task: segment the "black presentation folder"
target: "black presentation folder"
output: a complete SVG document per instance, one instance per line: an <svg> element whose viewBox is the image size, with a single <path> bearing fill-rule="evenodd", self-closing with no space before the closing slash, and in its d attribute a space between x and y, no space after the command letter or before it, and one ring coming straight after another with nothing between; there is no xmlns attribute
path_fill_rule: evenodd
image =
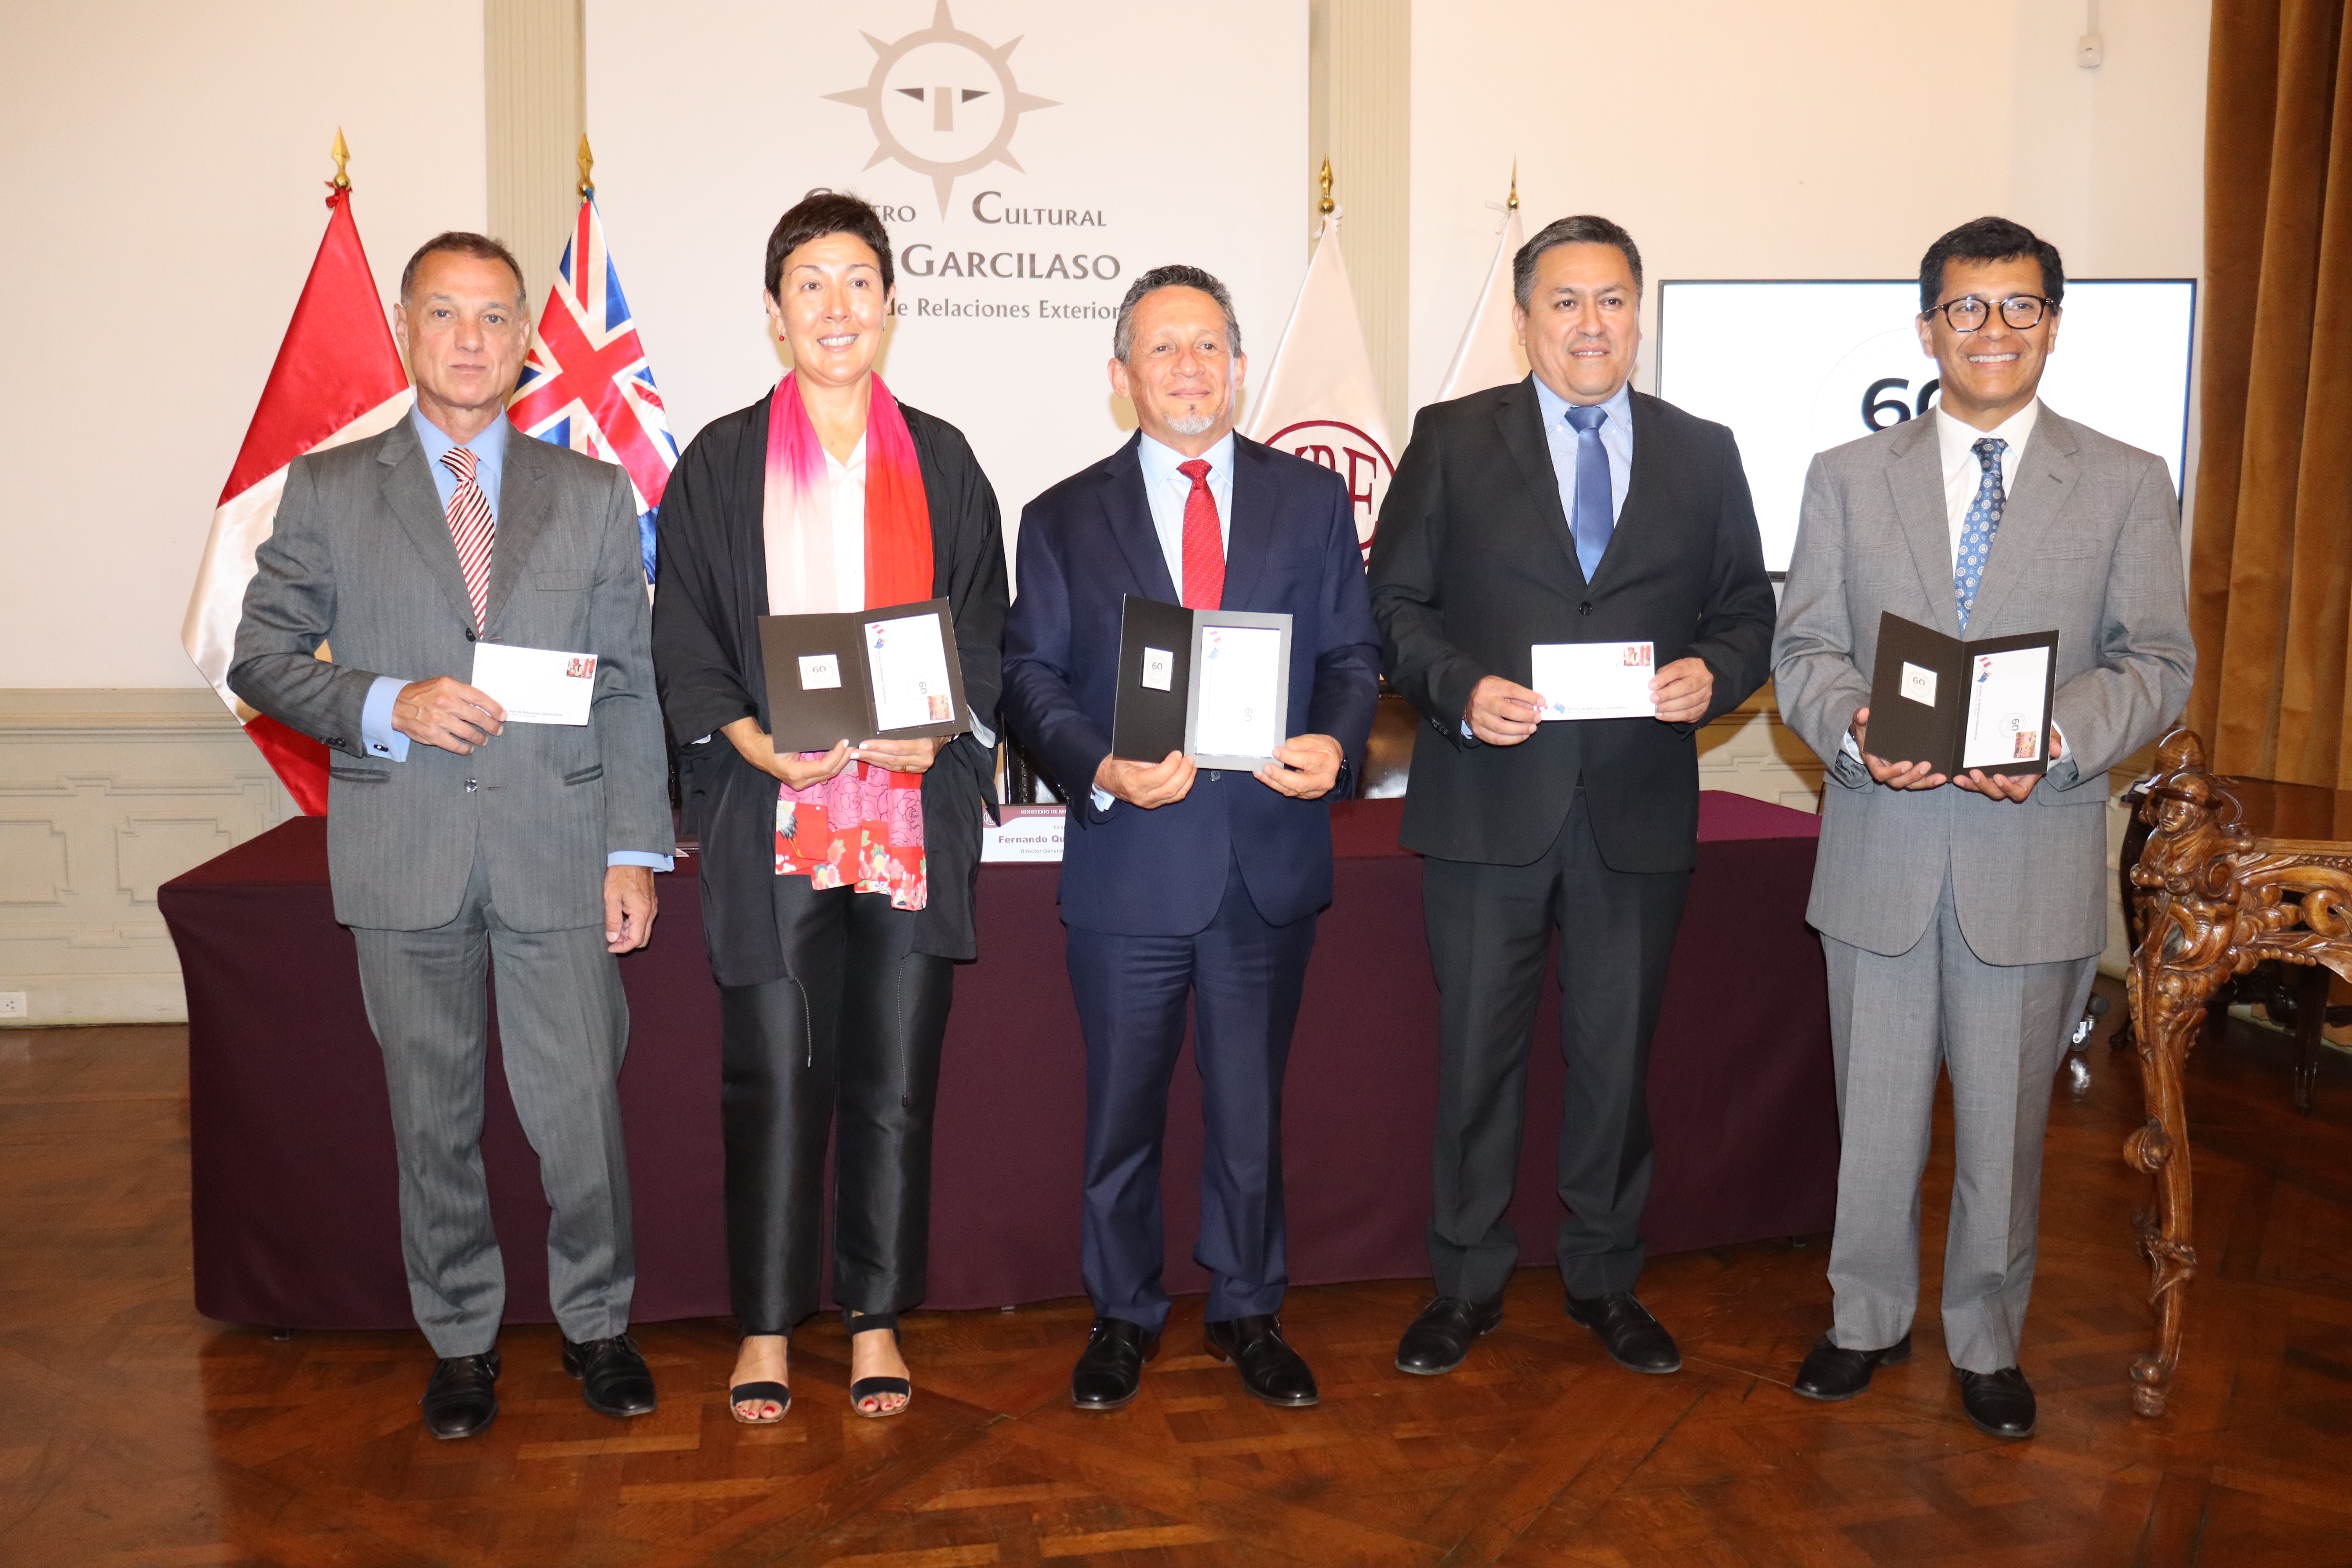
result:
<svg viewBox="0 0 2352 1568"><path fill-rule="evenodd" d="M1292 617L1286 614L1189 608L1127 595L1123 602L1120 647L1113 720L1112 755L1123 759L1157 763L1172 752L1185 752L1202 766L1252 769L1271 757L1201 753L1195 742L1201 731L1201 633L1204 628L1225 626L1278 631L1281 635L1279 667L1284 676L1267 696L1273 708L1269 733L1278 742L1287 738L1287 679Z"/></svg>
<svg viewBox="0 0 2352 1568"><path fill-rule="evenodd" d="M1869 753L1885 761L1927 762L1933 772L1951 777L1975 767L1989 774L2040 773L2046 771L2058 633L2053 631L1965 641L1890 613L1882 613L1864 745ZM1999 679L2017 668L1998 656L2041 650L2039 686ZM1972 734L1979 746L1973 763L1968 761Z"/></svg>
<svg viewBox="0 0 2352 1568"><path fill-rule="evenodd" d="M970 728L952 620L945 597L927 601L854 612L760 617L759 626L774 746L779 752L827 752L839 740L937 738L965 732ZM917 690L928 711L941 716L916 723L883 729L868 627L883 623L927 616L935 620L945 659L945 691Z"/></svg>

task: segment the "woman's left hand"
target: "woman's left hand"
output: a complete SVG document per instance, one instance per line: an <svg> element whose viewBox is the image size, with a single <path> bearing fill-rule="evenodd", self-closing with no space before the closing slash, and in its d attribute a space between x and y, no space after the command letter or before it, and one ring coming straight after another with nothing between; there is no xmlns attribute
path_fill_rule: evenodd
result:
<svg viewBox="0 0 2352 1568"><path fill-rule="evenodd" d="M927 773L950 737L898 740L868 740L861 742L853 752L855 760L895 772L916 774Z"/></svg>

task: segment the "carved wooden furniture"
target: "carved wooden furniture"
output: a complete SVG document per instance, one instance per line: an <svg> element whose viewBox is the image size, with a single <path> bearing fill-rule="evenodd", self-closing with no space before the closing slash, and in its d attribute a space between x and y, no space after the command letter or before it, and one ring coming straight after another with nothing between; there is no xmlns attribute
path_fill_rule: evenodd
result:
<svg viewBox="0 0 2352 1568"><path fill-rule="evenodd" d="M2190 1158L2181 1082L2187 1055L2221 987L2270 959L2352 976L2352 794L2215 776L2206 771L2203 742L2191 731L2176 729L2159 745L2158 765L2139 810L2149 832L2130 874L2143 931L2130 966L2129 997L2148 1119L2126 1142L2126 1161L2155 1178L2155 1205L2135 1216L2140 1249L2151 1267L2151 1299L2159 1319L2156 1349L2135 1359L2131 1371L2135 1410L2145 1416L2163 1414L2184 1335L2186 1286L2195 1274Z"/></svg>

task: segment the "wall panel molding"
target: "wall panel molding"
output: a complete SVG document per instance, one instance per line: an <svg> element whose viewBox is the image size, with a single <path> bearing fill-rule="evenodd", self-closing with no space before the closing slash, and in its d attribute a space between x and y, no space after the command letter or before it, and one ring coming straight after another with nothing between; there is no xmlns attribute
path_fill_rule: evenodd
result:
<svg viewBox="0 0 2352 1568"><path fill-rule="evenodd" d="M484 0L484 26L488 226L491 235L507 242L522 264L534 308L545 295L577 214L577 152L585 125L583 0Z"/></svg>
<svg viewBox="0 0 2352 1568"><path fill-rule="evenodd" d="M26 992L29 1025L181 1021L186 1015L177 961L154 899L157 885L297 814L293 803L231 715L207 688L0 690L0 990Z"/></svg>
<svg viewBox="0 0 2352 1568"><path fill-rule="evenodd" d="M1334 197L1343 211L1342 237L1349 276L1398 457L1410 428L1406 386L1409 293L1412 5L1409 0L1311 0L1309 21L1309 154L1307 176L1310 233L1319 231L1319 169L1328 156L1334 169Z"/></svg>

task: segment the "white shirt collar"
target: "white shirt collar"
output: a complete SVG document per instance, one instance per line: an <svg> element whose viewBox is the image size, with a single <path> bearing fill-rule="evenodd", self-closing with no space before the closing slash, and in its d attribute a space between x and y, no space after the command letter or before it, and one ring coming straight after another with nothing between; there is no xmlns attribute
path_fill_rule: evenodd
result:
<svg viewBox="0 0 2352 1568"><path fill-rule="evenodd" d="M2004 488L2016 469L2016 464L2037 423L2040 405L2038 397L1991 430L1981 430L1946 412L1938 404L1936 413L1942 470L1948 476L1965 467L1971 474L1981 469L1973 448L1975 441L1988 437L2002 439L2008 444L2001 455Z"/></svg>

